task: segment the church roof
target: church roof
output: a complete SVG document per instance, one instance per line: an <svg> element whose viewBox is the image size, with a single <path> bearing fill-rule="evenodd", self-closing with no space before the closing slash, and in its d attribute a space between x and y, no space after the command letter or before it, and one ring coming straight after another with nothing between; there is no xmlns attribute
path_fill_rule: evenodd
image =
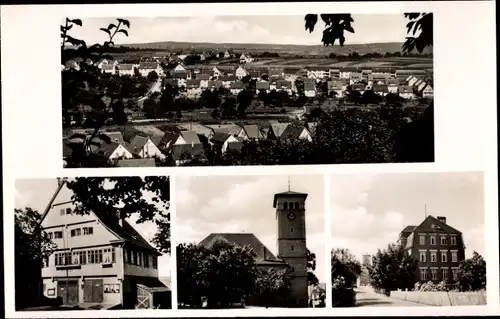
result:
<svg viewBox="0 0 500 319"><path fill-rule="evenodd" d="M250 246L256 255L256 264L267 264L271 263L278 264L285 263L276 257L253 233L212 233L200 242L199 245L206 247L210 245L215 238L224 238L229 242L237 245L242 247L246 246Z"/></svg>
<svg viewBox="0 0 500 319"><path fill-rule="evenodd" d="M288 191L286 192L276 193L274 196L273 207L275 208L277 203L277 199L281 197L301 197L305 200L309 194L297 192L292 191Z"/></svg>

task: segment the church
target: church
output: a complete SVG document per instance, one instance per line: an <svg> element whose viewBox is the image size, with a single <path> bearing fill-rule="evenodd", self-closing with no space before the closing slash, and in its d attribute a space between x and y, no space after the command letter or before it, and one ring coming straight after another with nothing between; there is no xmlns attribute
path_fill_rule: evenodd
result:
<svg viewBox="0 0 500 319"><path fill-rule="evenodd" d="M267 267L280 268L291 267L292 275L290 302L290 307L308 307L307 259L305 209L305 202L308 194L290 191L278 193L274 195L273 206L276 211L277 230L276 234L278 253L276 257L253 233L212 233L200 242L200 245L207 246L217 237L221 237L232 243L241 246L250 246L256 255L255 261L258 267Z"/></svg>

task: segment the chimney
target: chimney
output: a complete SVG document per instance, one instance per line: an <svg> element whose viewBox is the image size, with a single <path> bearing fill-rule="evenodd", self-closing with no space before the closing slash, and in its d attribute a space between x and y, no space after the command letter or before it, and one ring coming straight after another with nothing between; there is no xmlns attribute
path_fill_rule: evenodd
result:
<svg viewBox="0 0 500 319"><path fill-rule="evenodd" d="M445 224L446 224L446 217L442 216L437 216L437 219L441 222Z"/></svg>

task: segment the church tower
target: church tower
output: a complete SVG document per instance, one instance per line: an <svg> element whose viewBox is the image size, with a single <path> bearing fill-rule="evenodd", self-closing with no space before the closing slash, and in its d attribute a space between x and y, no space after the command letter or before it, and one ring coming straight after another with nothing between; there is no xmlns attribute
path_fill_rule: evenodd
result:
<svg viewBox="0 0 500 319"><path fill-rule="evenodd" d="M276 208L277 232L278 257L287 263L292 269L293 275L291 291L291 298L294 305L300 307L308 307L307 262L306 234L305 217L305 201L308 195L304 193L293 192L289 190L285 192L274 194L274 200L273 207Z"/></svg>

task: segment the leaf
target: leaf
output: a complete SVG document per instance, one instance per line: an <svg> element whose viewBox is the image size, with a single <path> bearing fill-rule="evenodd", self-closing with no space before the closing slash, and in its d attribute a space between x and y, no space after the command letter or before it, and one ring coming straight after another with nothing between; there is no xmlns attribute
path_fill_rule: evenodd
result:
<svg viewBox="0 0 500 319"><path fill-rule="evenodd" d="M130 23L129 21L124 19L118 18L117 21L122 24L126 26L128 28L130 28Z"/></svg>
<svg viewBox="0 0 500 319"><path fill-rule="evenodd" d="M128 31L124 29L121 29L116 32L120 32L124 34L128 37Z"/></svg>
<svg viewBox="0 0 500 319"><path fill-rule="evenodd" d="M318 20L318 15L316 14L306 14L305 19L305 30L309 30L310 33L314 31L314 28Z"/></svg>
<svg viewBox="0 0 500 319"><path fill-rule="evenodd" d="M72 19L74 20L70 20L68 21L79 26L82 26L82 20L80 19Z"/></svg>
<svg viewBox="0 0 500 319"><path fill-rule="evenodd" d="M114 24L109 24L108 29L109 30L113 30L111 29L116 28L118 27Z"/></svg>
<svg viewBox="0 0 500 319"><path fill-rule="evenodd" d="M411 21L409 22L408 22L406 26L407 28L407 32L409 33L413 27L415 23L415 21Z"/></svg>
<svg viewBox="0 0 500 319"><path fill-rule="evenodd" d="M108 34L108 35L112 35L111 34L110 30L109 30L105 28L100 28L100 30Z"/></svg>
<svg viewBox="0 0 500 319"><path fill-rule="evenodd" d="M350 24L345 24L344 27L345 30L352 33L355 33L354 30Z"/></svg>
<svg viewBox="0 0 500 319"><path fill-rule="evenodd" d="M80 40L68 35L66 35L66 42L67 42L75 46L79 46L82 45L82 40Z"/></svg>

